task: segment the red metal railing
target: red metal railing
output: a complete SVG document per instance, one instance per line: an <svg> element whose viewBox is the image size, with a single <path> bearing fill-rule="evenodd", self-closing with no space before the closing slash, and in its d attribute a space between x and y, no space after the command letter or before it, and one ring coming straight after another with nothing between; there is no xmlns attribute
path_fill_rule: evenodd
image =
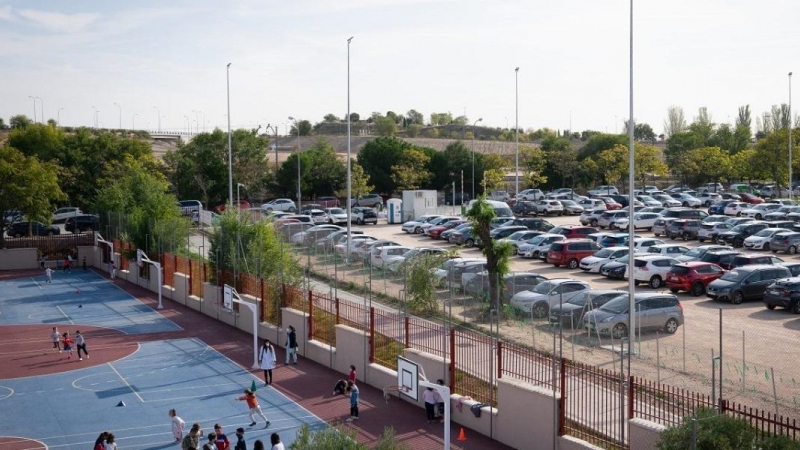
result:
<svg viewBox="0 0 800 450"><path fill-rule="evenodd" d="M397 370L397 357L402 355L407 343L405 322L401 316L397 313L373 307L371 311L372 334L370 355L372 355L371 362L376 362L386 367Z"/></svg>
<svg viewBox="0 0 800 450"><path fill-rule="evenodd" d="M451 330L451 352L449 356L453 362L451 371L453 369L452 385L455 392L463 395L467 395L478 401L497 407L497 389L492 381L495 373L493 342L491 337L473 331Z"/></svg>
<svg viewBox="0 0 800 450"><path fill-rule="evenodd" d="M738 419L746 420L756 431L758 435L762 438L772 435L786 436L796 440L800 437L800 426L798 426L796 419L792 419L776 414L752 408L730 401L722 400L720 404L722 412Z"/></svg>
<svg viewBox="0 0 800 450"><path fill-rule="evenodd" d="M406 316L406 323L407 329L406 333L405 346L420 350L433 355L441 357L445 356L448 345L446 331L442 325L434 323L412 316Z"/></svg>
<svg viewBox="0 0 800 450"><path fill-rule="evenodd" d="M631 376L629 382L629 416L641 418L667 426L681 425L683 418L692 416L698 407L716 408L715 403L711 397L675 387L657 383L646 379Z"/></svg>
<svg viewBox="0 0 800 450"><path fill-rule="evenodd" d="M559 427L561 434L567 434L604 448L613 449L628 449L624 439L627 433L626 402L626 379L618 373L573 361L562 360L560 378L563 382L561 391L562 415Z"/></svg>
<svg viewBox="0 0 800 450"><path fill-rule="evenodd" d="M310 327L311 338L330 345L335 346L336 341L335 336L336 312L335 299L328 295L310 291L309 294L309 304L311 305L310 320Z"/></svg>
<svg viewBox="0 0 800 450"><path fill-rule="evenodd" d="M513 343L509 342L498 342L498 379L507 376L521 380L537 386L542 386L548 388L553 388L553 372L552 367L553 363L553 359L536 350Z"/></svg>

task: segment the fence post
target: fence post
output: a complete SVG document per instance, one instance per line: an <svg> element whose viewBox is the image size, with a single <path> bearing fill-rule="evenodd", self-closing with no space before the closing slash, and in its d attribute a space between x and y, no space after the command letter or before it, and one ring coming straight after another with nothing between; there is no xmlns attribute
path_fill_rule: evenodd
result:
<svg viewBox="0 0 800 450"><path fill-rule="evenodd" d="M262 277L259 281L259 286L261 302L260 315L260 322L265 322L267 318L266 309L267 301L265 297L264 279Z"/></svg>
<svg viewBox="0 0 800 450"><path fill-rule="evenodd" d="M628 395L628 418L629 420L634 418L634 405L635 383L635 379L633 375L629 376Z"/></svg>
<svg viewBox="0 0 800 450"><path fill-rule="evenodd" d="M340 301L338 297L335 297L335 307L336 323L337 325L340 324Z"/></svg>
<svg viewBox="0 0 800 450"><path fill-rule="evenodd" d="M370 364L374 363L375 351L375 311L374 307L370 307L369 314L369 360Z"/></svg>
<svg viewBox="0 0 800 450"><path fill-rule="evenodd" d="M455 378L456 370L455 335L455 329L450 329L450 367L449 369L450 373L451 393L456 393L456 376Z"/></svg>
<svg viewBox="0 0 800 450"><path fill-rule="evenodd" d="M565 385L566 381L566 358L560 358L560 378L559 382L560 388L559 409L558 414L558 435L563 436L566 432L565 428L566 416L566 404L567 390ZM553 380L554 384L555 380Z"/></svg>
<svg viewBox="0 0 800 450"><path fill-rule="evenodd" d="M497 379L499 380L502 376L502 368L503 364L502 353L502 341L497 340Z"/></svg>
<svg viewBox="0 0 800 450"><path fill-rule="evenodd" d="M409 333L410 327L410 320L408 316L404 316L404 347L406 348L410 348L410 339L409 335L411 334Z"/></svg>
<svg viewBox="0 0 800 450"><path fill-rule="evenodd" d="M308 292L308 305L309 303L308 310L308 338L309 340L313 339L313 323L314 325L313 316L313 301L312 292L310 289Z"/></svg>

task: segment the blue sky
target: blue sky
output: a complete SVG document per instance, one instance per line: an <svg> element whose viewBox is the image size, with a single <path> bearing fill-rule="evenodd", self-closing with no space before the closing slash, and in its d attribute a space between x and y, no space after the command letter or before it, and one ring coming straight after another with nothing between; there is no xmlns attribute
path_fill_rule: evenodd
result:
<svg viewBox="0 0 800 450"><path fill-rule="evenodd" d="M188 116L190 125L208 129L226 124L226 63L231 63L231 117L234 128L287 122L288 115L317 122L328 112L344 118L347 106L347 37L354 36L351 46L351 110L367 117L372 111L404 113L413 107L428 117L432 111L468 115L470 122L482 117L486 126L514 125L515 67L519 67L519 121L521 128L570 128L580 130L620 131L628 112L628 0L576 0L560 2L536 0L299 0L294 2L216 1L88 1L0 0L0 118L22 113L33 117L33 96L37 97L37 116L44 106L45 119L60 117L63 125L93 125L96 109L101 126L117 128L121 109L123 127L156 129L160 109L162 129L185 129ZM741 0L672 0L668 2L640 1L634 5L634 117L662 133L666 109L672 104L682 106L689 121L705 105L716 122L733 122L739 105L750 104L755 115L789 99L788 71L800 71L800 2L788 0L745 1Z"/></svg>

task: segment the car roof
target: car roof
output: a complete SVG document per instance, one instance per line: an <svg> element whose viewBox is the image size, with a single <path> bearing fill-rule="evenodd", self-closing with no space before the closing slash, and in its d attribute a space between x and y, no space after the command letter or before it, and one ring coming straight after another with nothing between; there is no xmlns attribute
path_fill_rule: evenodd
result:
<svg viewBox="0 0 800 450"><path fill-rule="evenodd" d="M758 270L769 269L779 267L783 267L787 269L783 264L748 264L750 265L738 266L731 270L734 271L739 271L750 272Z"/></svg>

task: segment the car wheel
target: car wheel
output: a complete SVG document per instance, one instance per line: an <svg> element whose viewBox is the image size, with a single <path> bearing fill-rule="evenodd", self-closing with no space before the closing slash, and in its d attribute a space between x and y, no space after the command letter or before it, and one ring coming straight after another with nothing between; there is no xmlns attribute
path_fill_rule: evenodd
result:
<svg viewBox="0 0 800 450"><path fill-rule="evenodd" d="M619 339L624 337L627 336L628 332L627 327L625 324L619 323L612 328L611 333L612 337Z"/></svg>
<svg viewBox="0 0 800 450"><path fill-rule="evenodd" d="M417 234L422 234L423 232L422 228L421 227L417 227L414 229L414 233Z"/></svg>
<svg viewBox="0 0 800 450"><path fill-rule="evenodd" d="M682 206L685 207L689 207L689 203L687 202L683 202Z"/></svg>
<svg viewBox="0 0 800 450"><path fill-rule="evenodd" d="M762 220L763 218L761 214L756 214L755 218L757 219L755 220Z"/></svg>
<svg viewBox="0 0 800 450"><path fill-rule="evenodd" d="M743 239L739 238L735 238L733 242L733 246L736 248L737 247L742 247L743 245Z"/></svg>
<svg viewBox="0 0 800 450"><path fill-rule="evenodd" d="M736 217L741 217L741 212L737 212L736 215Z"/></svg>
<svg viewBox="0 0 800 450"><path fill-rule="evenodd" d="M698 237L698 241L701 243L704 243L705 241L705 239L699 238Z"/></svg>
<svg viewBox="0 0 800 450"><path fill-rule="evenodd" d="M649 286L654 289L658 289L662 284L662 280L660 276L656 275L651 278L649 282Z"/></svg>
<svg viewBox="0 0 800 450"><path fill-rule="evenodd" d="M273 212L273 209L271 208L267 208L267 213L269 213Z"/></svg>
<svg viewBox="0 0 800 450"><path fill-rule="evenodd" d="M517 247L513 247L512 250L512 254L513 256L517 256L519 254L518 251Z"/></svg>
<svg viewBox="0 0 800 450"><path fill-rule="evenodd" d="M363 225L363 221L360 217L356 219L357 226L358 225Z"/></svg>
<svg viewBox="0 0 800 450"><path fill-rule="evenodd" d="M791 310L794 314L800 314L800 302L796 302L792 305Z"/></svg>
<svg viewBox="0 0 800 450"><path fill-rule="evenodd" d="M684 232L682 236L684 242L690 240L690 234L688 232Z"/></svg>
<svg viewBox="0 0 800 450"><path fill-rule="evenodd" d="M549 304L542 302L535 304L532 308L532 315L537 318L543 318L547 316L549 308Z"/></svg>
<svg viewBox="0 0 800 450"><path fill-rule="evenodd" d="M787 250L787 253L791 255L792 255L796 254L797 250L797 248L793 245L794 246L790 246Z"/></svg>
<svg viewBox="0 0 800 450"><path fill-rule="evenodd" d="M290 207L288 210L288 212L294 213L296 212L296 208L294 207Z"/></svg>
<svg viewBox="0 0 800 450"><path fill-rule="evenodd" d="M769 310L774 310L776 307L776 305L770 304L768 304L767 307Z"/></svg>
<svg viewBox="0 0 800 450"><path fill-rule="evenodd" d="M763 246L763 250L768 251L770 250L770 246L768 242L765 242Z"/></svg>
<svg viewBox="0 0 800 450"><path fill-rule="evenodd" d="M576 259L571 259L568 263L567 267L570 269L574 269L578 268L579 264L578 260Z"/></svg>
<svg viewBox="0 0 800 450"><path fill-rule="evenodd" d="M534 251L532 255L532 258L537 259L539 258L539 253L541 252L537 251Z"/></svg>
<svg viewBox="0 0 800 450"><path fill-rule="evenodd" d="M597 227L598 223L597 224L597 220L592 220L591 219L590 224L593 227Z"/></svg>
<svg viewBox="0 0 800 450"><path fill-rule="evenodd" d="M697 282L692 285L691 290L691 294L694 296L702 296L705 292L705 287L702 282Z"/></svg>
<svg viewBox="0 0 800 450"><path fill-rule="evenodd" d="M743 301L743 295L741 291L736 291L738 292L734 292L731 298L731 303L737 305L742 303Z"/></svg>
<svg viewBox="0 0 800 450"><path fill-rule="evenodd" d="M665 331L669 334L674 334L677 330L679 326L679 325L676 319L672 318L671 318L666 322L665 327Z"/></svg>
<svg viewBox="0 0 800 450"><path fill-rule="evenodd" d="M466 247L470 248L474 247L475 243L473 239L467 239L465 243Z"/></svg>
<svg viewBox="0 0 800 450"><path fill-rule="evenodd" d="M679 289L677 288L670 288L670 292L674 294L675 294L679 292Z"/></svg>

